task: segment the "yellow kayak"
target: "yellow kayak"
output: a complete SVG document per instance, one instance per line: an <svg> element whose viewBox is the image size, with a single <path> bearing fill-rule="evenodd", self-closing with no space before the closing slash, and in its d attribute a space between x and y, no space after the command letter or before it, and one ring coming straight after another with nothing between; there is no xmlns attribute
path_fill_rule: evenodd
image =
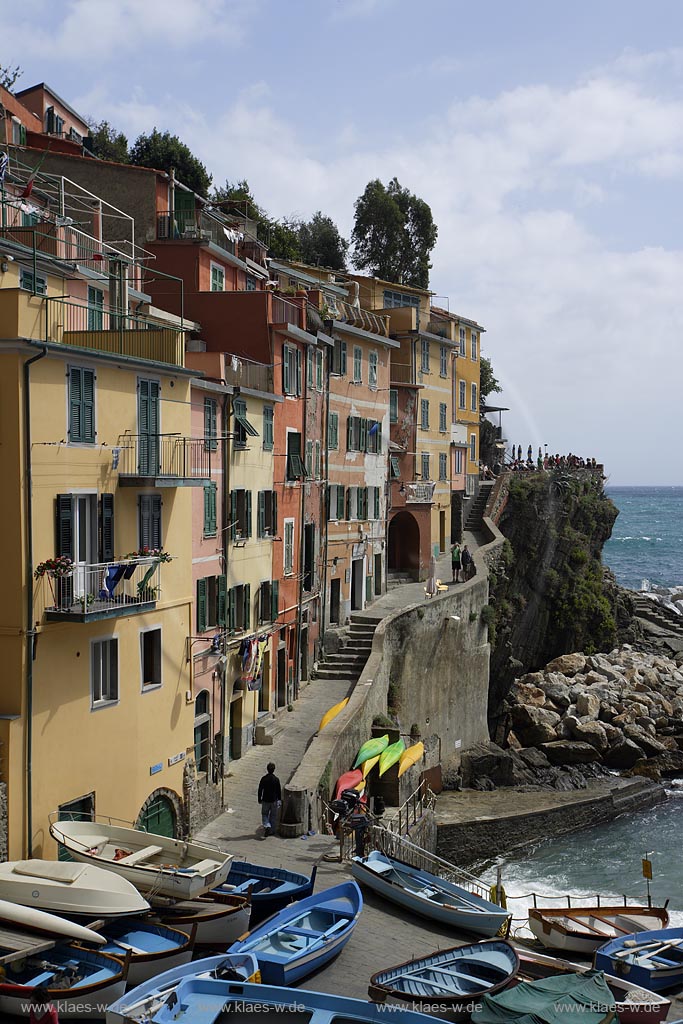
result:
<svg viewBox="0 0 683 1024"><path fill-rule="evenodd" d="M379 754L364 762L362 766L363 777L366 778L374 766L378 763L380 759L380 755Z"/></svg>
<svg viewBox="0 0 683 1024"><path fill-rule="evenodd" d="M381 776L398 761L405 750L405 742L400 738L398 741L388 746L382 752L380 756L379 767L379 775Z"/></svg>
<svg viewBox="0 0 683 1024"><path fill-rule="evenodd" d="M398 775L399 778L424 756L424 743L418 742L405 750L400 757Z"/></svg>
<svg viewBox="0 0 683 1024"><path fill-rule="evenodd" d="M347 706L349 699L348 697L343 700L332 707L324 714L320 722L319 729L318 731L321 731Z"/></svg>

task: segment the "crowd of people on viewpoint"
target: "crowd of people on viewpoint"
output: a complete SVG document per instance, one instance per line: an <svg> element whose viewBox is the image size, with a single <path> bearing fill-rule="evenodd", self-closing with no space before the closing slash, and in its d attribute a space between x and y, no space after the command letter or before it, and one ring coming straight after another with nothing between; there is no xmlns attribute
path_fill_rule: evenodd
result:
<svg viewBox="0 0 683 1024"><path fill-rule="evenodd" d="M511 456L507 467L515 472L538 471L547 471L555 469L571 469L582 468L595 470L599 468L594 457L584 458L571 452L567 455L543 453L540 445L535 460L531 443L527 449L526 459L523 458L522 445L512 445Z"/></svg>

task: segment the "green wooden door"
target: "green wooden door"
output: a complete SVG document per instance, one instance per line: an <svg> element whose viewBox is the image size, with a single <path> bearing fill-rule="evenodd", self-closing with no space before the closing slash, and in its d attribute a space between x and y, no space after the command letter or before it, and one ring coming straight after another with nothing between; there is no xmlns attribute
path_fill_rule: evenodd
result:
<svg viewBox="0 0 683 1024"><path fill-rule="evenodd" d="M138 821L138 827L145 829L147 832L171 838L176 838L176 815L172 802L166 797L158 794L150 803L140 815Z"/></svg>
<svg viewBox="0 0 683 1024"><path fill-rule="evenodd" d="M187 229L191 229L196 226L195 197L193 193L189 193L177 188L174 191L174 223L175 237L183 237Z"/></svg>

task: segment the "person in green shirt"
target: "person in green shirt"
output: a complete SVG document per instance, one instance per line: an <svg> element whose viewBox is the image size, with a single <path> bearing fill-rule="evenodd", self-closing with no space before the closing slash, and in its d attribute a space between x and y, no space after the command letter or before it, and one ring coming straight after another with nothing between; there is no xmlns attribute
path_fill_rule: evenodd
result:
<svg viewBox="0 0 683 1024"><path fill-rule="evenodd" d="M451 546L452 572L452 582L460 582L459 578L461 567L461 550L458 541Z"/></svg>

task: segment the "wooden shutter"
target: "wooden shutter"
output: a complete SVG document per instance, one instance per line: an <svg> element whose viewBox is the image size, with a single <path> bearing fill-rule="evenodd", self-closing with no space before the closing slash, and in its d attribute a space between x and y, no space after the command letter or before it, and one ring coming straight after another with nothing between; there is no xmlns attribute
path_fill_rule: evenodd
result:
<svg viewBox="0 0 683 1024"><path fill-rule="evenodd" d="M313 351L312 347L310 345L307 349L307 382L309 388L313 388L314 382L314 374Z"/></svg>
<svg viewBox="0 0 683 1024"><path fill-rule="evenodd" d="M271 621L277 621L279 614L279 580L273 580L271 584Z"/></svg>
<svg viewBox="0 0 683 1024"><path fill-rule="evenodd" d="M355 418L350 415L347 419L347 439L346 443L347 451L352 451L354 442L354 431L353 422Z"/></svg>
<svg viewBox="0 0 683 1024"><path fill-rule="evenodd" d="M81 440L86 443L95 443L95 438L94 413L95 413L94 402L95 376L94 372L88 369L81 370L82 388L82 412L81 419L82 435Z"/></svg>
<svg viewBox="0 0 683 1024"><path fill-rule="evenodd" d="M217 598L216 621L219 626L226 626L227 583L227 579L225 575L219 575L217 578Z"/></svg>
<svg viewBox="0 0 683 1024"><path fill-rule="evenodd" d="M205 633L207 626L206 608L207 596L207 581L205 577L197 581L197 596L196 607L197 629L198 634Z"/></svg>
<svg viewBox="0 0 683 1024"><path fill-rule="evenodd" d="M237 493L234 489L230 494L230 520L229 535L230 539L234 541L236 537L237 521Z"/></svg>
<svg viewBox="0 0 683 1024"><path fill-rule="evenodd" d="M380 488L375 486L374 491L374 519L379 521L380 517Z"/></svg>
<svg viewBox="0 0 683 1024"><path fill-rule="evenodd" d="M359 418L359 443L358 450L362 452L366 451L367 447L367 428L368 422L366 418Z"/></svg>
<svg viewBox="0 0 683 1024"><path fill-rule="evenodd" d="M151 495L151 547L157 549L162 547L162 532L161 509L161 497L158 495Z"/></svg>
<svg viewBox="0 0 683 1024"><path fill-rule="evenodd" d="M228 603L228 617L227 626L230 631L234 631L236 627L235 626L235 588L231 588L227 593Z"/></svg>
<svg viewBox="0 0 683 1024"><path fill-rule="evenodd" d="M302 395L302 354L300 349L296 347L296 389L295 393L298 397Z"/></svg>
<svg viewBox="0 0 683 1024"><path fill-rule="evenodd" d="M343 486L337 485L336 499L337 503L337 519L340 521L344 519L344 506L345 498Z"/></svg>
<svg viewBox="0 0 683 1024"><path fill-rule="evenodd" d="M257 495L257 537L263 537L265 532L264 524L265 518L265 492L259 491Z"/></svg>
<svg viewBox="0 0 683 1024"><path fill-rule="evenodd" d="M283 349L282 369L283 385L283 394L291 394L291 389L290 370L289 359L290 347L284 344Z"/></svg>
<svg viewBox="0 0 683 1024"><path fill-rule="evenodd" d="M73 558L73 527L72 494L57 494L55 503L56 515L56 543L57 555Z"/></svg>
<svg viewBox="0 0 683 1024"><path fill-rule="evenodd" d="M278 532L278 522L277 499L277 492L271 492L272 521L271 528L273 537L276 537Z"/></svg>
<svg viewBox="0 0 683 1024"><path fill-rule="evenodd" d="M99 505L100 531L100 553L99 557L101 562L109 562L114 560L114 495L109 493L105 493L101 495Z"/></svg>
<svg viewBox="0 0 683 1024"><path fill-rule="evenodd" d="M347 343L343 340L340 345L340 375L345 376L347 372Z"/></svg>
<svg viewBox="0 0 683 1024"><path fill-rule="evenodd" d="M82 416L82 397L83 391L82 370L77 367L71 367L69 371L69 440L72 442L81 442L83 437Z"/></svg>
<svg viewBox="0 0 683 1024"><path fill-rule="evenodd" d="M249 583L246 583L243 588L243 628L246 630L250 629L251 615L251 588Z"/></svg>
<svg viewBox="0 0 683 1024"><path fill-rule="evenodd" d="M351 519L351 505L352 487L348 487L346 490L346 513L345 517L347 521Z"/></svg>
<svg viewBox="0 0 683 1024"><path fill-rule="evenodd" d="M248 538L252 536L252 491L245 491L245 523L244 536Z"/></svg>

